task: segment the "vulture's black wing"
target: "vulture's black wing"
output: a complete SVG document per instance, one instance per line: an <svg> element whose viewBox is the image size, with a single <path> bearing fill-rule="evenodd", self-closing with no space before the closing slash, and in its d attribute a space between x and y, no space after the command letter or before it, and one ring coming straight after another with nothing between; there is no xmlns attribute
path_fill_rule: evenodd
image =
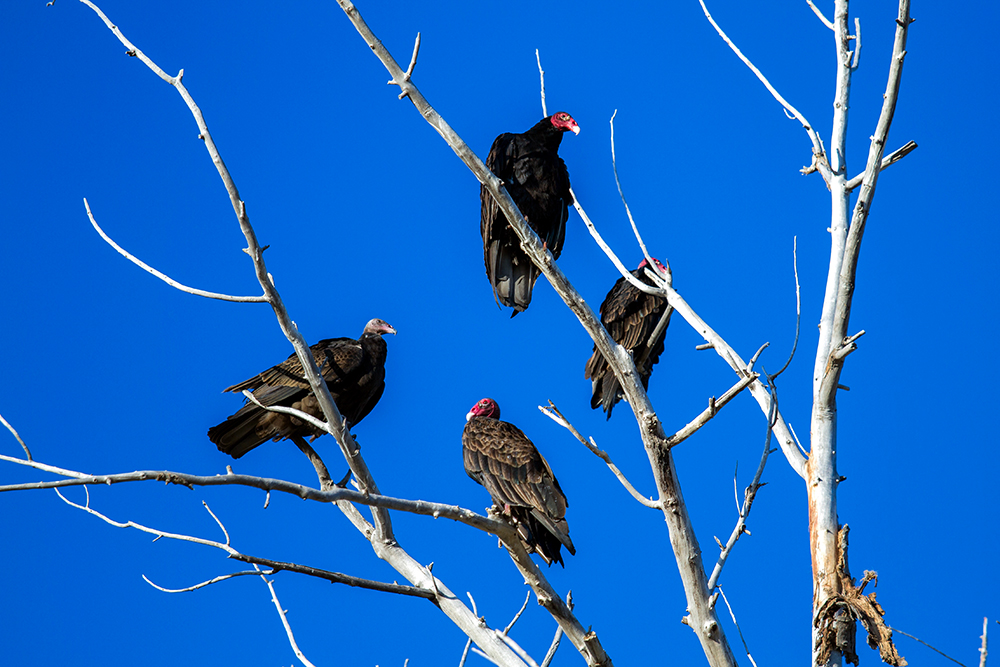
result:
<svg viewBox="0 0 1000 667"><path fill-rule="evenodd" d="M514 425L495 419L475 416L468 421L463 432L463 456L466 472L489 491L497 508L512 519L527 550L536 552L549 564L555 561L563 564L559 546L565 546L571 554L576 554L565 517L568 502L548 464L528 438Z"/></svg>
<svg viewBox="0 0 1000 667"><path fill-rule="evenodd" d="M560 255L564 244L568 207L573 204L567 167L557 153L563 132L573 128L579 129L568 114L557 114L541 121L523 134L503 133L495 139L485 164L504 184L512 199L531 226L557 259ZM481 230L484 246L484 264L496 299L504 305L515 308L512 316L527 308L530 303L532 289L539 272L521 248L519 239L486 187L481 186ZM561 121L552 121L559 116L566 117Z"/></svg>
<svg viewBox="0 0 1000 667"><path fill-rule="evenodd" d="M338 408L350 426L357 425L372 409L384 391L386 345L380 334L393 329L380 320L374 320L367 325L361 340L346 338L325 339L311 346L310 350ZM325 432L292 416L267 411L248 401L240 410L225 421L209 429L208 435L220 450L237 458L266 441L292 437L318 436ZM316 398L312 394L297 355L292 354L283 362L245 381L227 388L227 393L251 390L255 398L265 406L281 406L295 408L321 420L325 420ZM381 323L386 329L379 329L372 323Z"/></svg>
<svg viewBox="0 0 1000 667"><path fill-rule="evenodd" d="M648 381L653 369L664 349L665 330L650 347L649 340L668 306L665 299L644 293L630 284L625 278L619 278L607 295L600 308L602 322L610 335L615 341L631 352L643 386L648 388ZM603 356L595 348L585 367L585 378L592 380L592 408L603 406L609 420L614 406L623 396L618 382ZM645 269L641 268L631 273L643 283L653 284L645 274Z"/></svg>

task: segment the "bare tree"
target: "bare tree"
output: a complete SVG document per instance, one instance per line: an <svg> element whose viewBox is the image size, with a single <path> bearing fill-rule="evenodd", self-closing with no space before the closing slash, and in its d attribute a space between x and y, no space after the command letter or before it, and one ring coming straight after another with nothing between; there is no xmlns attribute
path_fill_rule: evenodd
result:
<svg viewBox="0 0 1000 667"><path fill-rule="evenodd" d="M833 127L829 148L808 120L779 93L724 33L701 2L707 19L791 116L803 125L812 147L810 164L802 173L819 173L831 192L831 256L814 367L810 448L804 455L778 407L776 379L785 368L771 375L754 370L763 346L746 362L673 287L671 274L648 270L655 288L638 282L597 231L574 192L577 210L600 247L623 276L642 291L662 296L737 375L735 383L677 433L668 433L640 381L631 355L611 338L596 315L527 224L499 180L423 96L413 81L420 48L419 32L406 70L400 66L348 0L337 1L399 90L497 200L527 252L609 362L633 412L657 490L654 499L643 496L592 439L580 434L553 403L541 408L604 461L638 503L662 513L686 597L687 613L682 619L695 634L710 665L735 665L737 661L719 618L720 575L738 539L747 532L746 524L774 438L789 467L803 480L807 492L813 574L813 663L825 666L857 661L854 637L856 620L862 622L869 642L889 664L907 664L896 652L880 606L863 588L876 577L867 571L858 586L847 569L847 525L841 526L835 495L841 479L836 464L836 398L845 361L865 331L849 332L849 319L862 237L880 172L917 147L912 142L885 156L885 149L899 90L910 18L908 0L900 0L893 52L882 112L874 131L865 168L853 177L846 167L846 135L852 75L859 66L861 31L856 18L852 35L847 0L836 0L832 22L814 7L817 16L833 32L837 65ZM338 443L356 490L334 481L317 451L300 439L295 443L317 471L317 488L275 479L235 474L208 476L158 470L93 475L36 462L24 442L25 459L0 455L2 460L55 474L56 481L4 485L0 491L126 483L154 480L187 486L240 485L335 505L370 543L375 553L411 584L382 582L244 553L234 548L223 522L216 519L225 541L169 533L132 522L119 522L86 504L68 503L112 524L220 549L230 557L255 567L178 590L193 590L231 577L252 575L264 577L294 652L306 665L312 664L296 644L291 625L267 576L284 570L362 588L427 599L440 609L491 662L503 665L547 664L564 635L590 666L613 664L589 620L576 618L568 593L557 591L522 546L514 529L501 519L443 503L397 498L382 493L336 406L269 273L244 202L218 150L199 107L183 83L184 70L173 76L162 70L89 0L80 0L100 16L128 51L179 92L197 122L199 134L224 184L245 240L262 295L233 296L183 286L135 257L104 233L85 199L86 213L96 231L130 261L185 293L227 301L268 303L300 360L326 421L289 409L279 409L324 429ZM407 552L393 530L390 510L450 519L499 537L519 572L558 627L549 657L535 661L503 630L492 628L436 575ZM760 463L739 507L735 528L714 563L705 562L681 488L672 448L706 424L746 388L765 416L766 436ZM651 259L634 220L633 228L645 258ZM357 509L359 505L371 507L370 518Z"/></svg>

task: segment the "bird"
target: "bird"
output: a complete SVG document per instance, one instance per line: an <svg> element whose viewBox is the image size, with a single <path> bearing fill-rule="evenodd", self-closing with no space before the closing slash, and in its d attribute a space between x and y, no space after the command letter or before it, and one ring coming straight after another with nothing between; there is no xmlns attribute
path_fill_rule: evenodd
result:
<svg viewBox="0 0 1000 667"><path fill-rule="evenodd" d="M615 283L600 306L601 320L612 339L631 353L643 387L648 389L648 382L653 368L664 349L664 338L669 318L655 341L650 344L650 339L662 317L669 307L666 299L643 292L621 277ZM592 380L592 410L602 406L609 420L614 406L624 396L620 384L595 344L593 352L585 367L585 378ZM630 273L646 285L655 286L652 279L646 275L647 262L644 258L638 268ZM652 259L660 271L665 272L664 266L656 258Z"/></svg>
<svg viewBox="0 0 1000 667"><path fill-rule="evenodd" d="M560 112L544 118L524 133L503 133L494 140L485 164L501 180L530 227L537 233L554 258L558 259L563 247L568 209L573 203L568 172L565 164L557 153L563 135L567 130L579 135L580 127L568 113ZM486 272L498 304L514 308L511 318L528 307L539 271L521 248L520 240L486 187L481 185L481 224Z"/></svg>
<svg viewBox="0 0 1000 667"><path fill-rule="evenodd" d="M309 347L314 359L340 412L350 427L358 424L378 402L385 388L385 366L387 347L382 335L397 332L392 326L380 319L372 319L365 326L360 339L340 338L324 339ZM208 437L223 452L237 459L266 441L311 436L315 439L326 432L290 415L267 411L248 400L242 408L223 422L208 429ZM317 399L312 393L297 354L292 354L284 361L245 381L226 388L224 392L240 392L250 389L254 397L264 406L283 406L297 409L320 419L325 419Z"/></svg>
<svg viewBox="0 0 1000 667"><path fill-rule="evenodd" d="M498 512L515 527L527 553L537 553L550 567L554 561L565 567L561 553L562 545L572 554L576 553L565 517L568 502L548 464L530 440L515 425L499 420L500 408L492 398L483 398L475 404L467 415L462 437L464 467L469 476L488 490Z"/></svg>

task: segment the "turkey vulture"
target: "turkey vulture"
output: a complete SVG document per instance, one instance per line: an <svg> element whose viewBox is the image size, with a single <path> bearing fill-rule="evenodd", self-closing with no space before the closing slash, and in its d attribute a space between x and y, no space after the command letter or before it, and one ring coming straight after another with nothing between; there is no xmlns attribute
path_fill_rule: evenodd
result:
<svg viewBox="0 0 1000 667"><path fill-rule="evenodd" d="M397 331L382 319L373 319L367 323L359 340L344 338L324 339L312 346L310 350L340 412L350 427L359 423L379 401L385 386L385 366L387 346L381 335ZM237 459L266 441L308 436L316 437L326 433L290 415L267 411L248 401L244 407L221 423L208 430L208 437L223 452ZM288 359L250 379L227 388L226 392L252 391L254 397L264 405L292 407L323 420L324 416L316 398L312 393L298 357L293 353Z"/></svg>
<svg viewBox="0 0 1000 667"><path fill-rule="evenodd" d="M488 489L497 508L517 530L525 549L530 553L537 552L549 566L555 561L564 566L559 546L564 545L571 554L576 554L565 517L568 502L548 464L530 440L514 425L499 420L500 408L493 399L483 398L467 414L462 438L464 466L468 476Z"/></svg>
<svg viewBox="0 0 1000 667"><path fill-rule="evenodd" d="M508 192L530 226L539 236L556 259L561 255L569 206L573 204L568 173L564 163L557 153L564 132L569 131L578 134L580 129L574 119L566 112L559 112L540 121L523 134L503 133L493 143L485 164L504 184ZM507 219L485 186L481 186L481 233L483 237L486 272L498 302L515 309L511 317L526 309L530 303L532 289L539 271L521 248L521 243Z"/></svg>
<svg viewBox="0 0 1000 667"><path fill-rule="evenodd" d="M668 306L666 299L644 293L621 277L610 290L600 308L601 319L611 338L631 353L644 388L648 388L648 381L653 368L664 349L665 326L653 345L649 347L649 340ZM595 346L593 354L586 364L584 377L592 380L592 409L602 405L609 420L614 406L623 397L621 387L607 363ZM654 286L653 280L646 275L645 269L648 265L645 258L631 274L647 285ZM654 258L654 262L661 271L665 271L663 265Z"/></svg>

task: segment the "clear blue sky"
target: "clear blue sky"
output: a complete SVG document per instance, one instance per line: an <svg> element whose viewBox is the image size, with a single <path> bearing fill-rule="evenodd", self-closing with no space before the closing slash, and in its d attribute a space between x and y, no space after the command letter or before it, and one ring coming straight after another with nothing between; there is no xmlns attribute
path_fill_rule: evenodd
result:
<svg viewBox="0 0 1000 667"><path fill-rule="evenodd" d="M397 90L335 3L106 2L102 7L131 40L171 74L181 68L239 187L285 303L308 340L357 334L373 316L392 322L385 397L355 432L384 493L485 509L488 495L461 470L460 436L466 411L478 398L491 395L547 456L570 501L568 518L579 554L547 572L618 664L701 664L700 647L681 619L686 607L661 514L633 502L601 463L535 408L552 398L583 433L594 436L645 494L654 491L634 421L623 405L609 423L589 408L583 368L591 342L543 278L529 310L512 321L495 307L482 264L478 182ZM126 248L179 281L208 290L250 295L259 291L229 201L181 98L125 50L90 10L76 2L32 0L0 7L1 162L0 275L5 295L0 341L0 408L44 462L94 474L158 468L216 475L232 462L204 434L241 404L220 390L277 362L291 352L268 307L205 300L177 292L123 260L93 232L84 214L84 196L108 233ZM808 438L810 379L829 244L829 197L820 177L797 172L811 157L809 140L717 36L694 1L643 6L506 2L379 3L359 1L359 10L398 60L407 61L418 30L424 41L413 81L482 158L499 132L525 130L541 117L534 49L542 50L550 111L568 110L583 128L560 149L585 208L628 265L640 259L612 179L608 133L614 109L620 176L651 251L673 266L676 288L745 358L770 341L761 364L772 372L785 361L795 331L791 243L797 234L803 307L799 355L779 383L782 410L801 438ZM917 3L890 150L914 139L921 148L882 175L864 242L850 329L868 331L847 363L839 405L840 521L851 524L851 571L877 570L887 621L969 664L976 663L982 617L1000 618L997 387L991 352L997 340L998 219L990 151L997 141L997 6ZM4 664L150 665L197 664L285 665L294 660L264 584L247 577L178 596L157 592L141 579L179 588L240 568L213 550L113 528L41 491L0 495L0 559L5 571L0 644ZM92 506L116 518L211 538L220 534L200 503L205 500L227 525L237 549L387 581L398 579L335 509L288 498L245 489L194 489L136 484L91 490ZM778 454L771 459L748 527L721 579L758 665L808 660L811 586L804 485ZM428 602L356 590L285 573L275 583L303 650L319 665L457 665L465 638ZM719 3L710 4L719 23L828 140L833 96L833 36L803 3ZM707 561L734 526L733 469L746 486L763 446L764 418L747 395L675 452L682 487ZM494 538L444 520L394 515L397 538L457 592L471 591L490 625L504 627L524 599L526 588ZM732 372L675 316L649 394L668 430L679 428L735 381ZM862 169L885 85L895 14L893 3L855 3L863 32L862 66L854 78L847 162L852 175ZM573 213L560 265L595 309L617 276ZM233 464L236 471L315 483L311 469L290 443L271 443ZM533 602L512 635L540 660L556 626ZM916 665L952 664L906 637L897 637L899 651ZM50 477L2 463L0 484ZM342 471L331 442L318 442L333 470ZM14 439L0 432L0 452L21 455ZM582 664L567 643L554 664ZM879 659L858 640L862 661ZM738 655L739 634L723 619Z"/></svg>

